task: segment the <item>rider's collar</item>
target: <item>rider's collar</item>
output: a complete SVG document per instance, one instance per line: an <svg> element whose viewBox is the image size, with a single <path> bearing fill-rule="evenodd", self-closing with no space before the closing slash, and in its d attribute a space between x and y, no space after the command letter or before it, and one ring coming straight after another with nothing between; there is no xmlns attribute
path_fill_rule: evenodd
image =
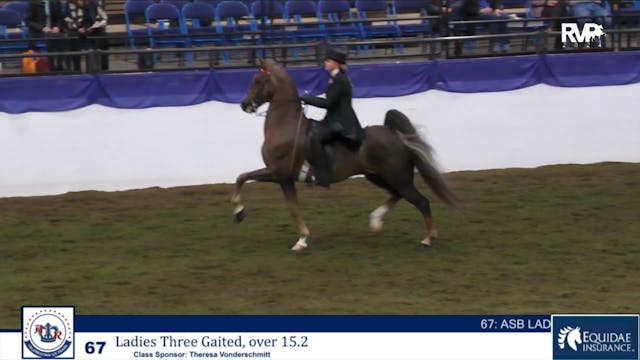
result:
<svg viewBox="0 0 640 360"><path fill-rule="evenodd" d="M335 77L340 71L340 69L333 69L330 73L331 77Z"/></svg>

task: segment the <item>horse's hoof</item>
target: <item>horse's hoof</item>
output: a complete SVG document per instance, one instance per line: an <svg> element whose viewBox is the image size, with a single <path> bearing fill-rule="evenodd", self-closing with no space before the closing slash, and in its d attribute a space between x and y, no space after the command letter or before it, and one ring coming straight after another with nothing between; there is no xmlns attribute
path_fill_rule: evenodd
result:
<svg viewBox="0 0 640 360"><path fill-rule="evenodd" d="M306 242L306 240L301 238L296 243L291 249L292 251L301 252L305 250L308 246L308 245Z"/></svg>
<svg viewBox="0 0 640 360"><path fill-rule="evenodd" d="M427 247L431 247L432 243L431 237L427 237L421 241L421 244Z"/></svg>
<svg viewBox="0 0 640 360"><path fill-rule="evenodd" d="M245 219L246 215L246 212L243 206L235 211L234 212L234 219L236 223L240 223L241 222Z"/></svg>
<svg viewBox="0 0 640 360"><path fill-rule="evenodd" d="M437 230L435 228L430 231L428 236L423 240L421 242L423 245L428 247L432 246L432 243L438 236Z"/></svg>

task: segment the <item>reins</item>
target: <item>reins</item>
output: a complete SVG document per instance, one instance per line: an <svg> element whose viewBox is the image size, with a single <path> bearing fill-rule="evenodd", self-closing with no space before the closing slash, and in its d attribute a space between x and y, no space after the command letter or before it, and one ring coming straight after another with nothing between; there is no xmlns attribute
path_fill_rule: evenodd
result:
<svg viewBox="0 0 640 360"><path fill-rule="evenodd" d="M275 100L269 101L270 103L289 102L298 102L301 100L297 98L293 99L287 99ZM257 111L253 113L255 114L254 115L258 117L266 117L266 111L259 113ZM258 107L256 102L254 101L256 100L251 99L251 104L253 108L257 110Z"/></svg>
<svg viewBox="0 0 640 360"><path fill-rule="evenodd" d="M302 119L305 114L307 106L306 103L300 110L300 115L297 122L297 127L296 132L294 138L294 142L292 150L292 157L289 174L292 174L294 165L295 164L297 145L300 130Z"/></svg>

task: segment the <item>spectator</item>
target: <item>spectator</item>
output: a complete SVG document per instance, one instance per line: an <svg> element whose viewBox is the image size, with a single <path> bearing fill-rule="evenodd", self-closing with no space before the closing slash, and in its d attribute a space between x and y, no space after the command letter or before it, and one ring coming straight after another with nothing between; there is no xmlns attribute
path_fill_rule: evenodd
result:
<svg viewBox="0 0 640 360"><path fill-rule="evenodd" d="M449 16L453 10L448 6L449 0L424 0L426 5L425 9L420 11L420 16L429 16L438 15L439 19L429 19L431 33L433 37L448 36L449 32ZM433 54L439 54L441 50L442 45L439 41L435 43L431 43L431 50Z"/></svg>
<svg viewBox="0 0 640 360"><path fill-rule="evenodd" d="M531 0L531 15L534 17L557 17L568 16L567 5L566 0Z"/></svg>
<svg viewBox="0 0 640 360"><path fill-rule="evenodd" d="M566 0L532 0L532 16L537 17L565 17L569 15ZM554 31L561 31L561 26L562 20L556 20L550 22L550 28ZM563 47L560 36L555 37L554 45L555 49L560 49Z"/></svg>
<svg viewBox="0 0 640 360"><path fill-rule="evenodd" d="M65 40L62 33L64 22L61 10L60 3L56 0L31 0L28 9L27 22L30 32L30 37L38 38L41 37L46 39L47 49L48 52L60 52L65 51ZM62 58L58 56L49 57L50 67L52 71L59 71L63 70ZM33 43L29 46L33 49Z"/></svg>
<svg viewBox="0 0 640 360"><path fill-rule="evenodd" d="M568 0L571 7L572 13L577 19L578 26L582 29L584 24L589 21L589 17L593 17L593 21L600 25L604 25L605 28L611 28L612 24L611 13L610 9L604 5L603 1L599 0Z"/></svg>
<svg viewBox="0 0 640 360"><path fill-rule="evenodd" d="M451 6L454 8L453 18L469 21L480 20L505 20L511 18L502 11L503 7L499 0L461 0ZM505 39L491 39L490 44L490 51L496 53L507 52L509 49L509 41ZM488 25L490 34L503 34L507 33L507 22L495 22ZM466 31L466 35L475 35L475 30L476 24L467 25Z"/></svg>
<svg viewBox="0 0 640 360"><path fill-rule="evenodd" d="M447 36L447 22L449 16L453 10L449 5L449 0L427 0L427 15L438 15L442 18L433 22L435 23L432 26L432 31L437 35Z"/></svg>
<svg viewBox="0 0 640 360"><path fill-rule="evenodd" d="M636 8L633 1L621 0L609 0L610 8L615 12L622 13L623 16L618 16L614 17L612 26L617 29L622 28L633 28L638 27L640 19L636 16ZM629 12L635 16L625 16L624 12Z"/></svg>
<svg viewBox="0 0 640 360"><path fill-rule="evenodd" d="M67 16L65 19L68 31L73 38L70 42L70 48L73 52L88 48L97 48L103 50L108 50L108 40L101 38L94 38L106 35L107 14L97 0L72 0L68 3ZM80 71L80 56L72 56L72 64L68 65L75 71ZM108 54L101 54L101 67L104 71L108 69Z"/></svg>

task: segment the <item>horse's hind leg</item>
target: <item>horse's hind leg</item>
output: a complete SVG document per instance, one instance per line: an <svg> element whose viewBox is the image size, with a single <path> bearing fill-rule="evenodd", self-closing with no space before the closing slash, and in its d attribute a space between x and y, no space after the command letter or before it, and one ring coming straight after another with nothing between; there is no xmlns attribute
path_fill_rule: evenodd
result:
<svg viewBox="0 0 640 360"><path fill-rule="evenodd" d="M416 207L422 214L424 219L427 235L421 242L424 246L431 246L432 242L437 236L437 230L432 218L429 200L418 191L412 183L411 183L397 189L401 196Z"/></svg>
<svg viewBox="0 0 640 360"><path fill-rule="evenodd" d="M390 197L386 200L384 204L375 209L370 215L370 228L375 232L379 232L382 230L384 223L384 218L391 209L401 198L400 194L392 187L382 178L378 176L374 175L366 175L367 179L374 184L390 193Z"/></svg>
<svg viewBox="0 0 640 360"><path fill-rule="evenodd" d="M299 239L291 249L295 251L301 251L306 249L308 245L306 239L310 236L310 232L303 220L301 214L298 203L295 185L293 181L281 182L281 187L285 198L288 209L298 228L300 236Z"/></svg>
<svg viewBox="0 0 640 360"><path fill-rule="evenodd" d="M244 205L242 204L241 197L240 193L243 185L248 181L252 180L262 182L275 182L276 178L268 168L261 169L248 172L244 173L238 176L236 183L234 194L232 195L231 202L234 206L234 217L236 222L240 222L244 219L246 215Z"/></svg>

